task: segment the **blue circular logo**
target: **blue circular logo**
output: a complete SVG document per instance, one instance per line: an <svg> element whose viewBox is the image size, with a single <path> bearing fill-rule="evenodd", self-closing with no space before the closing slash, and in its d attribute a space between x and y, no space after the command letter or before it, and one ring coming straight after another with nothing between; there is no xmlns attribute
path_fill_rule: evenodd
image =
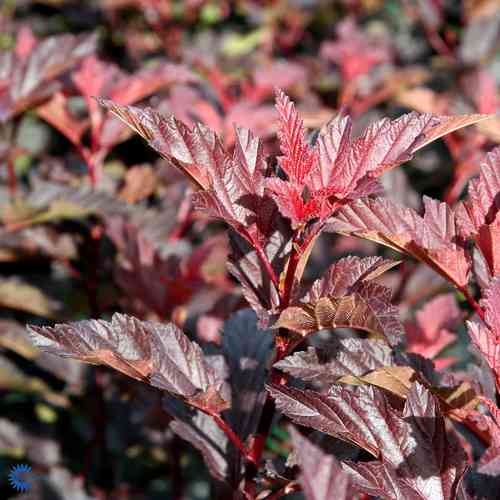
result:
<svg viewBox="0 0 500 500"><path fill-rule="evenodd" d="M20 492L25 492L31 489L31 483L27 481L24 477L25 474L29 474L32 470L30 466L26 464L20 464L12 467L8 475L8 479L13 488Z"/></svg>

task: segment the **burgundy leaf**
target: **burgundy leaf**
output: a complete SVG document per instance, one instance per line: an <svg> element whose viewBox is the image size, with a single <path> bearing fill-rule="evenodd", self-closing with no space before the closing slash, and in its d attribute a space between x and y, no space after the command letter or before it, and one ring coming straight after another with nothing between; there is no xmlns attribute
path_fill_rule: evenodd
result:
<svg viewBox="0 0 500 500"><path fill-rule="evenodd" d="M309 299L313 300L317 300L321 297L328 296L341 297L351 293L361 286L363 282L374 280L387 271L399 264L399 262L385 259L378 257L370 257L362 258L351 256L340 259L329 267L324 276L314 282L309 293Z"/></svg>
<svg viewBox="0 0 500 500"><path fill-rule="evenodd" d="M265 161L260 143L249 131L243 129L237 130L237 142L232 159L225 151L217 135L199 123L191 130L172 116L165 117L149 108L143 110L130 106L120 106L108 100L100 100L101 104L108 108L149 142L150 145L187 175L202 189L194 194L194 202L197 208L206 211L209 215L225 220L253 244L258 245L261 238L268 235L278 212L273 201L264 194L264 175Z"/></svg>
<svg viewBox="0 0 500 500"><path fill-rule="evenodd" d="M416 140L412 150L413 153L419 150L438 139L446 135L472 125L491 119L493 115L483 114L470 114L468 115L454 115L444 116L438 115L433 117L437 120L437 123L423 129L420 137ZM425 113L422 117L427 116Z"/></svg>
<svg viewBox="0 0 500 500"><path fill-rule="evenodd" d="M386 118L376 122L367 129L362 136L354 141L350 149L344 172L344 176L348 179L345 190L350 191L361 177L369 173L373 176L395 167L409 160L420 144L427 133L440 123L439 119L432 115L412 112L404 115L395 120L390 120Z"/></svg>
<svg viewBox="0 0 500 500"><path fill-rule="evenodd" d="M484 298L481 303L485 311L484 323L480 320L467 322L469 334L473 342L482 354L495 375L496 380L497 390L500 390L500 277L496 277L491 282L489 287L486 291Z"/></svg>
<svg viewBox="0 0 500 500"><path fill-rule="evenodd" d="M118 66L100 60L93 55L86 58L83 62L80 69L72 74L73 82L85 99L90 115L94 139L102 147L109 149L119 142L127 138L129 129L124 130L123 125L116 127L116 118L104 119L95 96L104 96L122 105L129 105L141 100L153 94L162 88L177 82L183 83L196 81L197 77L184 66L166 63L162 63L150 68L145 68L133 74L128 74L122 71Z"/></svg>
<svg viewBox="0 0 500 500"><path fill-rule="evenodd" d="M480 174L478 178L470 181L467 200L458 207L457 214L459 226L463 235L474 240L477 246L486 260L489 270L492 275L500 274L500 247L498 243L500 232L500 219L498 215L500 208L500 146L489 152L480 168Z"/></svg>
<svg viewBox="0 0 500 500"><path fill-rule="evenodd" d="M404 423L393 409L389 405L382 392L367 386L354 387L339 385L333 385L327 395L309 390L305 391L281 385L272 385L267 387L276 404L277 408L295 423L315 429L356 445L365 450L375 457L380 457L383 448L391 451L396 460L403 461L402 454L397 441L400 434L408 437L407 431L404 427Z"/></svg>
<svg viewBox="0 0 500 500"><path fill-rule="evenodd" d="M95 50L96 39L94 35L61 35L48 38L38 43L29 50L25 47L18 54L16 51L0 53L0 120L5 122L17 114L36 104L50 97L55 91L59 90L60 85L57 79L84 57Z"/></svg>
<svg viewBox="0 0 500 500"><path fill-rule="evenodd" d="M55 92L51 99L37 107L36 112L40 117L59 131L74 144L79 144L82 136L88 125L88 120L77 120L70 112L68 108L68 101L61 92Z"/></svg>
<svg viewBox="0 0 500 500"><path fill-rule="evenodd" d="M360 492L392 500L397 500L403 498L411 500L455 500L466 466L466 456L457 438L451 433L446 432L444 419L441 413L438 400L423 386L417 382L412 387L406 401L404 411L399 418L400 430L395 434L397 449L382 447L380 461L364 462L344 462L344 470L351 474L354 485Z"/></svg>
<svg viewBox="0 0 500 500"><path fill-rule="evenodd" d="M164 116L150 108L143 109L132 106L123 106L106 99L99 99L99 103L108 109L147 141L149 145L183 172L198 186L204 189L210 189L210 172L219 172L230 160L223 148L222 144L216 134L199 123L192 130L172 116Z"/></svg>
<svg viewBox="0 0 500 500"><path fill-rule="evenodd" d="M322 130L318 139L319 157L318 167L312 172L310 186L312 190L320 193L324 191L328 196L334 195L339 199L350 197L364 177L378 177L384 172L397 166L411 159L414 153L429 143L450 132L488 118L488 115L440 116L412 112L404 115L395 120L383 119L369 126L360 138L353 140L351 136L352 123L349 117L339 116L333 120Z"/></svg>
<svg viewBox="0 0 500 500"><path fill-rule="evenodd" d="M449 276L456 283L460 286L465 286L468 281L468 276L471 264L469 255L459 235L455 214L449 206L445 203L439 202L428 197L424 196L424 202L425 210L421 232L417 231L414 240L417 245L426 251L430 260L441 269L441 274Z"/></svg>
<svg viewBox="0 0 500 500"><path fill-rule="evenodd" d="M362 136L354 140L351 135L352 125L350 118L339 115L325 126L320 133L315 150L319 161L309 161L307 169L308 175L304 177L311 193L309 200L303 201L302 184L296 182L287 187L285 182L267 181L283 214L292 219L293 224L298 225L316 217L324 219L333 213L341 204L337 201L358 198L378 191L378 184L369 181L387 171L409 160L416 151L445 134L473 123L486 119L488 115L472 115L452 117L440 117L429 114L420 114L413 112L394 120L383 119L369 126ZM302 147L297 146L298 150L302 151Z"/></svg>
<svg viewBox="0 0 500 500"><path fill-rule="evenodd" d="M263 267L262 262L257 253L248 242L238 235L236 232L230 231L229 233L231 252L229 256L228 267L229 272L238 280L242 288L242 293L248 303L254 310L258 316L262 326L267 325L269 312L277 310L279 303L279 295L277 287Z"/></svg>
<svg viewBox="0 0 500 500"><path fill-rule="evenodd" d="M194 194L194 201L196 208L204 210L213 217L220 218L231 225L250 242L258 244L269 234L275 224L275 219L278 215L276 205L269 197L264 195L264 175L266 164L260 140L254 137L252 133L245 129L237 129L237 137L234 154L232 160L228 157L222 162L213 165L212 169L208 171L210 182L210 188Z"/></svg>
<svg viewBox="0 0 500 500"><path fill-rule="evenodd" d="M374 279L398 263L375 258L359 259L354 256L341 260L330 268L325 276L314 283L309 293L302 301L283 310L274 328L286 328L303 335L326 328L350 327L363 330L378 337L387 338L391 345L397 344L401 337L403 330L398 318L398 310L390 304L391 294L390 290L382 286L370 282Z"/></svg>
<svg viewBox="0 0 500 500"><path fill-rule="evenodd" d="M261 178L266 170L267 167L263 144L261 140L257 137L248 129L241 127L237 127L235 129L237 137L234 148L234 159L235 164L239 165L242 171L248 172L248 174L253 181L261 182Z"/></svg>
<svg viewBox="0 0 500 500"><path fill-rule="evenodd" d="M127 105L141 100L154 93L161 88L175 82L183 83L196 81L197 77L184 66L167 63L162 63L156 66L145 68L131 75L124 73L118 66L102 61L93 55L86 58L83 62L80 69L72 74L73 81L84 97L104 96L122 105Z"/></svg>
<svg viewBox="0 0 500 500"><path fill-rule="evenodd" d="M110 322L99 320L88 320L48 327L29 326L29 331L36 346L47 352L65 357L71 357L92 364L105 364L133 378L143 381L184 398L192 404L203 408L224 407L225 403L218 393L220 381L216 380L213 370L207 365L200 347L188 339L183 332L172 323L165 324L139 320L120 314L115 314Z"/></svg>
<svg viewBox="0 0 500 500"><path fill-rule="evenodd" d="M256 314L250 309L245 309L237 312L225 321L222 336L222 348L229 372L229 381L231 389L231 409L224 413L231 427L245 443L249 437L255 434L260 420L266 397L265 385L269 372L271 357L273 350L273 336L270 330L259 330ZM240 466L241 453L233 448L231 461L235 476Z"/></svg>
<svg viewBox="0 0 500 500"><path fill-rule="evenodd" d="M321 200L313 198L305 202L302 195L302 189L296 185L278 178L271 178L266 180L266 188L270 193L280 212L283 216L291 220L292 227L296 228L317 217L321 210Z"/></svg>
<svg viewBox="0 0 500 500"><path fill-rule="evenodd" d="M326 229L342 234L356 236L383 244L399 252L405 252L412 240L412 236L421 223L421 217L411 209L397 205L385 198L359 200L343 207L329 222Z"/></svg>
<svg viewBox="0 0 500 500"><path fill-rule="evenodd" d="M482 419L486 420L489 430L491 438L491 442L489 446L480 458L478 469L478 473L494 476L500 476L500 410L490 399L483 398L482 402L488 409L492 417L481 416Z"/></svg>
<svg viewBox="0 0 500 500"><path fill-rule="evenodd" d="M286 328L305 336L310 333L324 329L337 328L351 328L363 330L378 338L386 338L390 345L396 345L401 340L403 329L398 317L398 309L392 306L384 300L376 297L376 293L367 292L363 288L363 292L355 293L341 297L322 297L314 303L306 303L288 307L280 315L278 320L272 328ZM385 290L379 285L383 295Z"/></svg>
<svg viewBox="0 0 500 500"><path fill-rule="evenodd" d="M468 274L470 266L470 258L459 236L454 212L444 203L440 203L429 198L424 198L426 211L423 217L419 216L414 210L396 205L386 198L359 200L344 207L331 220L328 229L343 234L355 236L370 240L387 246L397 251L406 253L426 263L446 278L452 281L458 286L465 286L468 281Z"/></svg>
<svg viewBox="0 0 500 500"><path fill-rule="evenodd" d="M101 103L148 141L150 145L192 179L203 190L196 195L197 204L211 213L226 220L242 233L238 226L248 223L248 212L256 213L256 206L265 205L261 210L264 214L253 218L269 220L272 204L261 201L264 185L284 216L291 219L294 226L298 227L315 218L323 220L339 207L339 200L347 201L354 196L364 196L379 190L372 178L408 160L415 151L447 133L489 117L484 115L441 117L411 113L393 121L385 119L370 126L363 136L353 141L350 136L350 125L348 119L338 118L323 130L315 148L311 148L306 141L304 127L293 104L285 94L277 90L276 105L280 120L279 138L282 154L278 162L288 178L286 182L276 177L264 179L263 171L248 171L249 163L241 161L242 134L238 134L239 145L233 159L227 155L215 133L199 124L191 130L173 117L165 117L156 111L119 105L110 100L100 99Z"/></svg>
<svg viewBox="0 0 500 500"><path fill-rule="evenodd" d="M294 428L290 426L290 432L301 469L301 473L299 477L306 500L329 500L334 498L337 500L346 500L350 498L349 487L349 475L343 471L340 464L337 460L334 455L327 453L303 436Z"/></svg>
<svg viewBox="0 0 500 500"><path fill-rule="evenodd" d="M276 363L274 367L304 381L317 382L323 386L334 383L339 378L346 375L361 376L374 369L393 364L391 350L386 342L368 339L347 338L338 340L320 348L309 347L307 351L298 352Z"/></svg>
<svg viewBox="0 0 500 500"><path fill-rule="evenodd" d="M294 105L286 95L280 90L276 90L276 106L279 116L280 127L278 134L282 155L278 160L280 166L287 175L291 184L301 189L303 188L311 170L314 166L317 160L315 151L309 145L306 140L304 126L302 121L299 117Z"/></svg>
<svg viewBox="0 0 500 500"><path fill-rule="evenodd" d="M176 307L182 305L187 307L194 301L196 295L204 292L206 288L216 284L222 285L227 283L225 264L227 256L227 239L215 236L208 238L194 250L186 241L166 241L175 223L175 215L168 209L158 216L127 217L119 216L106 218L106 232L118 249L119 253L115 270L115 276L117 283L127 295L124 301L132 309L144 315L144 309L153 311L160 317L168 317ZM210 266L210 273L206 272Z"/></svg>
<svg viewBox="0 0 500 500"><path fill-rule="evenodd" d="M359 29L352 18L347 18L338 24L336 29L337 39L335 42L326 42L322 44L321 51L321 56L339 65L342 73L342 78L346 84L351 82L359 77L366 74L375 66L391 60L392 54L389 46L386 41L375 36L370 36Z"/></svg>
<svg viewBox="0 0 500 500"><path fill-rule="evenodd" d="M311 172L311 177L309 185L314 191L319 191L327 189L332 193L341 193L346 191L345 186L346 182L343 174L345 167L345 161L348 156L351 145L352 121L350 117L339 114L322 129L317 140L318 160Z"/></svg>
<svg viewBox="0 0 500 500"><path fill-rule="evenodd" d="M344 469L350 474L356 488L363 493L390 499L406 498L423 500L454 499L466 465L465 454L453 434L447 434L438 400L418 382L411 388L402 413L391 408L383 394L376 389L364 387L352 388L333 386L328 394L323 394L274 385L269 390L279 409L296 423L316 429L361 447L378 459L370 462L344 462Z"/></svg>
<svg viewBox="0 0 500 500"><path fill-rule="evenodd" d="M201 452L205 463L212 477L220 481L225 481L228 476L228 466L227 450L229 443L226 435L214 421L212 417L198 410L193 413L189 411L187 407L180 406L179 401L171 397L165 397L163 401L164 405L165 411L176 419L170 423L170 428L179 436L190 443Z"/></svg>
<svg viewBox="0 0 500 500"><path fill-rule="evenodd" d="M238 433L244 440L256 430L265 398L264 384L270 368L270 358L273 351L273 336L270 330L262 330L258 328L256 314L250 309L244 309L233 314L224 324L222 335L222 348L229 370L232 395L232 405L230 415L230 419L233 429L238 429ZM251 412L247 411L251 408Z"/></svg>

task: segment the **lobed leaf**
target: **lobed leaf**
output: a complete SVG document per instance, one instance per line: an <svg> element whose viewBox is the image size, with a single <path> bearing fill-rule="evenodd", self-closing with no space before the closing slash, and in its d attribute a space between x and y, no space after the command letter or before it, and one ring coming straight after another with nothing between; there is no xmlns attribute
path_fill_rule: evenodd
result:
<svg viewBox="0 0 500 500"><path fill-rule="evenodd" d="M269 197L264 195L264 174L266 165L260 140L254 137L252 133L245 129L237 129L237 136L233 158L226 157L222 162L214 164L207 172L210 182L210 188L195 193L193 200L196 208L203 210L213 217L224 220L249 241L256 244L261 242L273 229L278 212L275 203Z"/></svg>
<svg viewBox="0 0 500 500"><path fill-rule="evenodd" d="M302 188L291 183L278 178L268 178L266 181L266 187L282 216L290 219L293 228L297 228L302 226L309 221L317 217L320 210L320 200L314 198L304 201L302 193Z"/></svg>
<svg viewBox="0 0 500 500"><path fill-rule="evenodd" d="M153 94L163 87L167 86L175 82L183 83L198 81L196 75L183 65L164 62L152 67L146 67L132 74L125 73L117 66L101 60L92 55L84 59L79 70L72 74L72 79L84 97L104 96L123 105L131 104Z"/></svg>
<svg viewBox="0 0 500 500"><path fill-rule="evenodd" d="M259 161L257 169L248 168L253 164L242 160L242 137L250 137L249 132L237 133L237 145L232 160L224 151L216 134L198 123L192 130L173 117L165 117L149 108L144 110L128 106L122 106L110 100L100 99L99 102L147 140L150 145L192 179L203 190L195 196L198 206L214 216L223 218L241 232L245 224L252 226L262 216L258 208L264 203L265 220L273 209L264 197L263 188L274 201L283 216L290 219L294 227L299 227L316 218L323 221L340 206L353 198L366 196L379 192L379 185L373 178L411 158L414 152L446 133L487 118L487 115L473 115L461 117L438 117L428 114L410 113L392 121L385 119L371 125L360 138L352 140L350 119L339 116L322 129L315 148L310 147L305 138L305 129L292 102L282 91L276 90L276 102L280 123L278 135L283 155L278 158L279 164L287 176L287 181L277 177L265 178L263 169L264 163ZM251 137L247 144L254 142Z"/></svg>
<svg viewBox="0 0 500 500"><path fill-rule="evenodd" d="M489 446L482 455L479 462L478 473L494 476L500 475L500 410L494 402L488 399L484 398L481 401L487 408L492 416L481 415L481 420L485 420L491 437L491 441Z"/></svg>
<svg viewBox="0 0 500 500"><path fill-rule="evenodd" d="M459 286L467 285L471 260L459 235L455 214L446 204L424 197L425 212L422 218L414 210L396 205L386 198L364 199L345 206L331 219L327 229L342 234L360 237L382 244L400 252L406 253L426 263L439 273Z"/></svg>
<svg viewBox="0 0 500 500"><path fill-rule="evenodd" d="M440 412L438 400L419 383L415 383L410 390L400 421L405 431L397 434L398 453L383 447L380 461L364 462L344 462L344 471L349 472L356 488L363 493L393 500L403 498L411 500L451 500L456 498L466 466L466 456L457 438L451 433L446 432L444 419Z"/></svg>
<svg viewBox="0 0 500 500"><path fill-rule="evenodd" d="M297 378L310 382L318 382L324 385L336 382L338 378L346 375L361 376L374 369L392 364L392 356L390 347L385 342L372 339L364 339L349 338L345 339L336 339L333 343L318 349L310 347L305 351L300 351L293 354L276 363L273 366Z"/></svg>
<svg viewBox="0 0 500 500"><path fill-rule="evenodd" d="M334 194L338 198L346 198L353 192L364 177L375 177L411 159L414 153L428 144L448 133L489 118L489 115L439 116L426 113L422 114L412 112L393 120L385 118L374 123L357 139L352 140L352 122L349 117L337 116L322 130L318 139L319 158L318 167L313 171L311 187L315 190L327 189L329 194Z"/></svg>
<svg viewBox="0 0 500 500"><path fill-rule="evenodd" d="M457 209L458 222L461 232L465 237L473 239L486 261L491 275L500 274L500 248L498 244L500 232L500 218L498 214L500 207L500 146L496 148L486 155L485 161L480 167L480 176L469 183L467 200L459 205Z"/></svg>
<svg viewBox="0 0 500 500"><path fill-rule="evenodd" d="M278 134L282 156L278 158L279 164L282 169L286 173L291 184L298 187L301 191L304 186L311 170L314 166L316 162L316 151L311 148L305 138L305 131L302 119L300 119L293 103L284 92L278 89L276 92L276 108L278 112L280 124Z"/></svg>
<svg viewBox="0 0 500 500"><path fill-rule="evenodd" d="M261 142L247 129L237 129L235 149L232 159L225 151L217 135L201 124L196 124L192 130L172 116L166 117L149 108L142 109L131 106L121 106L109 100L100 99L99 102L110 110L143 137L150 145L187 175L200 189L193 198L196 207L207 212L211 216L224 220L250 242L255 245L271 232L277 215L276 204L264 192L264 176L266 165Z"/></svg>
<svg viewBox="0 0 500 500"><path fill-rule="evenodd" d="M286 328L304 336L316 331L333 328L352 328L362 330L378 338L386 338L391 345L397 344L401 339L403 330L398 318L398 309L381 300L374 294L364 292L353 294L338 298L323 297L313 304L302 304L295 306L291 306L282 311L273 328Z"/></svg>
<svg viewBox="0 0 500 500"><path fill-rule="evenodd" d="M481 303L485 311L484 322L480 321L467 321L468 331L472 341L483 355L495 376L497 388L500 391L500 276L492 279L483 299Z"/></svg>
<svg viewBox="0 0 500 500"><path fill-rule="evenodd" d="M183 172L199 187L203 189L209 189L210 185L209 171L216 172L223 164L229 160L217 135L201 124L197 124L192 130L172 116L165 116L150 108L143 109L132 106L119 105L110 100L100 98L98 102L103 106L108 109L147 141L149 145Z"/></svg>
<svg viewBox="0 0 500 500"><path fill-rule="evenodd" d="M396 434L402 433L404 429L395 412L390 406L382 393L368 386L353 387L338 385L333 385L327 395L309 390L301 390L281 385L269 385L268 391L275 401L277 408L295 423L315 429L353 444L365 450L375 457L380 457L382 447L392 448L400 463L404 460L398 447Z"/></svg>
<svg viewBox="0 0 500 500"><path fill-rule="evenodd" d="M279 409L296 423L316 429L359 446L374 456L376 460L365 462L343 461L343 469L349 473L355 489L362 493L389 499L422 499L450 500L454 499L466 466L466 457L457 439L446 431L438 400L423 386L417 382L412 385L402 412L394 410L380 391L369 387L347 388L333 386L328 394L324 394L274 385L269 390Z"/></svg>
<svg viewBox="0 0 500 500"><path fill-rule="evenodd" d="M425 210L420 231L416 232L415 243L425 251L429 259L443 276L448 275L452 281L461 286L466 286L471 264L471 259L459 234L455 213L447 204L424 196L424 204Z"/></svg>
<svg viewBox="0 0 500 500"><path fill-rule="evenodd" d="M190 404L204 408L223 408L226 404L219 394L220 381L216 380L214 372L207 364L199 346L187 338L184 333L172 323L165 324L141 320L116 313L110 322L99 320L88 320L48 327L28 326L29 331L36 346L46 352L65 357L71 357L88 363L107 365L131 377L172 393L187 400Z"/></svg>
<svg viewBox="0 0 500 500"><path fill-rule="evenodd" d="M378 257L369 257L361 258L353 256L349 256L339 260L330 266L324 275L319 279L314 282L308 296L312 300L317 300L321 297L328 296L340 297L351 293L362 286L363 283L374 280L386 272L399 264L399 262Z"/></svg>
<svg viewBox="0 0 500 500"><path fill-rule="evenodd" d="M31 43L32 47L28 50L5 52L0 54L0 122L4 122L32 106L41 102L49 97L61 87L57 79L87 55L95 51L96 35L83 35L75 36L66 34L47 38L35 45Z"/></svg>
<svg viewBox="0 0 500 500"><path fill-rule="evenodd" d="M174 419L169 426L173 432L200 451L206 464L211 476L220 481L225 481L228 476L228 459L227 455L228 441L227 437L223 431L214 421L212 417L201 411L190 412L188 408L179 404L180 402L172 397L167 396L163 400L163 406L166 412L170 414Z"/></svg>
<svg viewBox="0 0 500 500"><path fill-rule="evenodd" d="M397 308L390 305L391 294L389 289L371 282L374 279L398 263L376 258L361 259L354 257L349 257L333 264L324 277L316 281L309 292L300 303L291 306L282 311L273 328L286 328L302 335L329 328L348 327L363 330L377 337L386 338L391 345L399 343L402 333L402 326L399 321Z"/></svg>

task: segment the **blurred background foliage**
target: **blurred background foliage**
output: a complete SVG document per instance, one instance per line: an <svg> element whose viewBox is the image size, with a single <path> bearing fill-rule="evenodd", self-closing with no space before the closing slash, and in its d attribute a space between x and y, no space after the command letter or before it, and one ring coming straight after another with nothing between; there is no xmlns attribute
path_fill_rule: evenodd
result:
<svg viewBox="0 0 500 500"><path fill-rule="evenodd" d="M0 10L0 497L15 496L6 476L11 465L26 462L47 479L34 482L34 489L18 498L99 499L211 498L210 478L199 452L172 432L158 392L110 371L39 353L32 345L23 325L44 324L94 317L108 318L117 310L145 318L174 321L206 348L219 341L222 322L246 302L225 269L228 247L222 226L191 210L189 183L120 124L100 110L92 96L110 97L121 103L147 105L175 115L190 125L199 121L218 132L229 149L234 144L234 124L250 128L264 139L267 152L276 153L273 86L284 88L295 101L311 135L341 109L353 115L358 133L376 119L413 110L438 114L498 113L500 106L500 6L497 0L335 0L247 0L225 1L189 0L2 0ZM499 118L452 134L418 154L405 168L387 173L382 180L391 198L419 209L417 192L456 202L487 151L500 142ZM402 272L386 273L402 313L414 336L409 338L410 349L436 359L438 365L463 369L470 358L463 331L457 331L437 350L430 331L423 345L412 318L424 301L449 288L437 275L409 261ZM312 280L331 261L349 253L369 256L381 251L370 243L325 234L316 246L306 278ZM275 425L265 448L271 477L275 461L286 457L290 446L285 426Z"/></svg>

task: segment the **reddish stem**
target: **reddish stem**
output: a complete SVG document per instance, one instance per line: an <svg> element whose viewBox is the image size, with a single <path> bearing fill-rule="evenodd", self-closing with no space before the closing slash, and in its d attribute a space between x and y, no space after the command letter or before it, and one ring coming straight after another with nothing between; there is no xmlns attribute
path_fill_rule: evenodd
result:
<svg viewBox="0 0 500 500"><path fill-rule="evenodd" d="M245 485L245 491L248 498L254 498L256 489L255 480L267 437L270 431L275 412L275 401L267 395L257 430L249 452L250 463L246 470ZM287 267L284 282L282 287L269 261L263 251L262 246L252 243L270 278L277 287L280 294L280 310L286 308L289 304L298 266L302 253L300 249L307 248L307 245L298 245L302 234L302 228L294 232L292 243L292 248ZM288 336L286 330L280 328L275 336L276 355L273 364L284 357L296 346L297 342ZM287 375L273 368L271 372L271 383L282 385L287 382ZM311 233L310 238L315 236ZM311 242L308 237L307 243Z"/></svg>
<svg viewBox="0 0 500 500"><path fill-rule="evenodd" d="M17 192L17 180L15 171L14 162L11 156L10 155L7 162L8 174L8 184L9 192L11 197L14 198Z"/></svg>
<svg viewBox="0 0 500 500"><path fill-rule="evenodd" d="M253 246L256 251L257 255L261 261L264 266L267 273L274 285L279 289L279 280L269 260L260 244L253 242Z"/></svg>
<svg viewBox="0 0 500 500"><path fill-rule="evenodd" d="M280 308L285 309L289 304L294 286L295 277L301 254L298 250L299 246L299 242L302 232L301 228L296 231L292 240L292 247L290 256L288 262L283 288L280 292Z"/></svg>
<svg viewBox="0 0 500 500"><path fill-rule="evenodd" d="M478 303L470 293L466 286L462 286L464 287L459 287L459 289L463 294L468 302L478 315L481 319L483 322L485 319L485 315L484 311Z"/></svg>
<svg viewBox="0 0 500 500"><path fill-rule="evenodd" d="M254 498L256 489L255 478L258 472L258 468L265 445L265 443L271 427L275 411L275 401L267 395L256 433L249 453L252 459L251 462L245 471L245 484L244 488L248 498Z"/></svg>
<svg viewBox="0 0 500 500"><path fill-rule="evenodd" d="M285 279L281 302L280 306L284 309L284 308L288 307L291 298L291 294L294 284L295 274L300 258L299 253L293 248L289 260L286 274Z"/></svg>
<svg viewBox="0 0 500 500"><path fill-rule="evenodd" d="M211 416L220 429L224 432L233 445L240 451L243 457L248 461L253 463L254 461L251 452L247 449L243 443L224 419L220 415L220 414L212 410L200 409L207 414Z"/></svg>
<svg viewBox="0 0 500 500"><path fill-rule="evenodd" d="M253 498L255 491L255 483L254 479L257 473L257 467L261 460L265 445L266 440L270 430L275 412L275 401L267 395L258 428L250 450L250 456L254 465L246 469L245 490L249 498ZM300 253L297 249L301 231L299 230L294 235L292 242L292 249L287 268L283 288L280 292L280 308L282 309L288 306L290 300L296 272L298 264L300 260ZM286 334L286 330L280 329L275 337L276 351L275 358L273 364L284 357L289 351L291 340ZM271 373L271 382L275 384L285 384L287 379L286 374L273 369ZM276 283L278 279L273 279L272 274L269 272L271 279Z"/></svg>

